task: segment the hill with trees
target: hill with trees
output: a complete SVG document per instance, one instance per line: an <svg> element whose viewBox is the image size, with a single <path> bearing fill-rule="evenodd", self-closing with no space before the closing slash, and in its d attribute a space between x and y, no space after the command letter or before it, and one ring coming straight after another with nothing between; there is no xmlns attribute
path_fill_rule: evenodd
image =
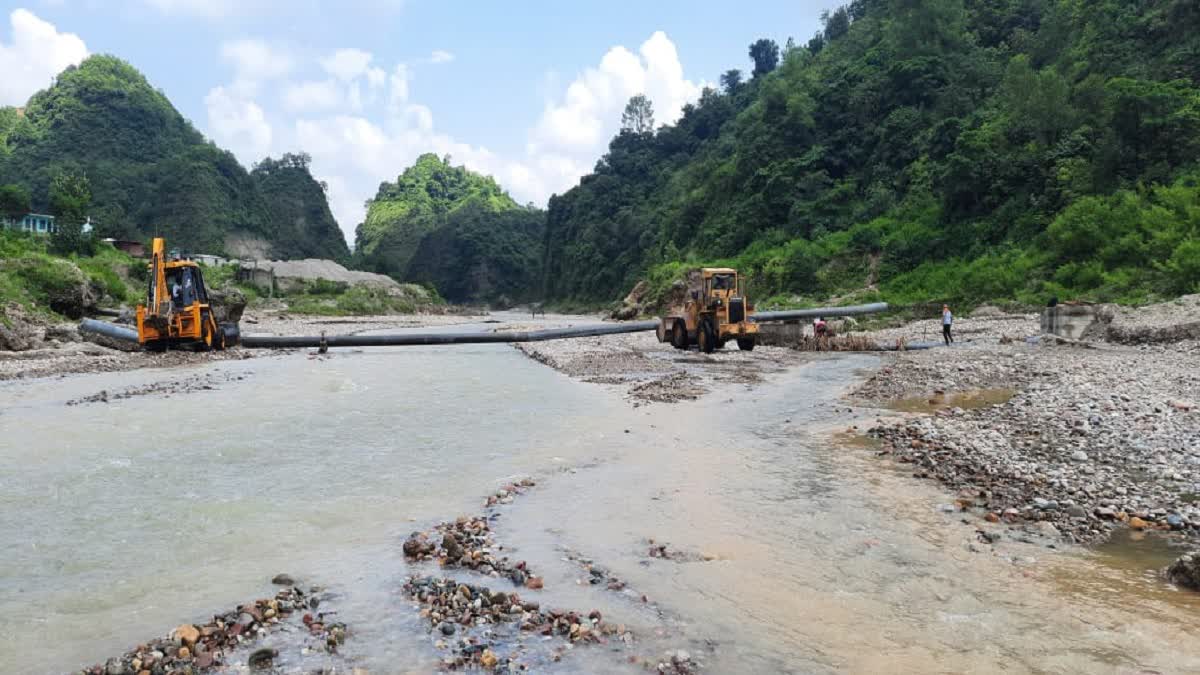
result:
<svg viewBox="0 0 1200 675"><path fill-rule="evenodd" d="M493 179L450 164L450 159L424 153L393 182L382 182L374 199L368 201L368 212L356 235L356 262L364 269L386 274L402 281L432 284L444 298L452 302L519 301L536 297L541 277L541 252L545 213L539 209L518 205Z"/></svg>
<svg viewBox="0 0 1200 675"><path fill-rule="evenodd" d="M50 88L36 93L23 109L0 108L0 185L14 185L28 193L31 208L50 211L53 205L52 185L59 175L85 180L91 195L85 207L100 234L120 238L144 238L159 233L176 246L193 251L223 252L227 235L235 234L267 241L276 256L346 258L350 253L328 210L323 192L308 172L304 156L287 156L278 162L265 159L262 172L248 173L231 154L206 140L141 73L117 57L100 55L64 70Z"/></svg>
<svg viewBox="0 0 1200 675"><path fill-rule="evenodd" d="M750 46L751 71L729 70L671 125L647 129L636 110L595 168L578 186L549 200L544 246L544 291L551 300L593 302L617 299L641 277L665 283L687 265L724 262L749 272L756 298L882 298L899 302L1017 300L1040 304L1052 296L1135 302L1198 290L1200 272L1200 6L1190 0L1084 1L1072 0L856 0L823 16L825 28L804 45L760 40Z"/></svg>

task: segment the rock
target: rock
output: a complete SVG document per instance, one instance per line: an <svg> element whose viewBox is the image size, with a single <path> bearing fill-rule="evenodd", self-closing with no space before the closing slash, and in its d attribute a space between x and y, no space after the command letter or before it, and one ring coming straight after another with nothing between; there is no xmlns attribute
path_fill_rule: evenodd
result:
<svg viewBox="0 0 1200 675"><path fill-rule="evenodd" d="M1144 520L1136 516L1130 518L1128 522L1129 527L1136 530L1143 530L1149 528L1150 524Z"/></svg>
<svg viewBox="0 0 1200 675"><path fill-rule="evenodd" d="M527 579L525 584L527 588L534 590L538 590L543 588L543 580L539 577L532 576Z"/></svg>
<svg viewBox="0 0 1200 675"><path fill-rule="evenodd" d="M295 582L293 578L286 574L281 573L272 578L272 583L276 585L290 586L294 586Z"/></svg>
<svg viewBox="0 0 1200 675"><path fill-rule="evenodd" d="M1089 457L1087 453L1081 450L1073 451L1071 458L1075 461L1080 462L1084 462L1088 461Z"/></svg>
<svg viewBox="0 0 1200 675"><path fill-rule="evenodd" d="M1189 589L1200 591L1200 551L1194 551L1181 556L1167 568L1166 575L1171 582Z"/></svg>
<svg viewBox="0 0 1200 675"><path fill-rule="evenodd" d="M1040 521L1037 525L1037 530L1040 535L1049 538L1056 539L1061 537L1061 531L1052 523L1048 521Z"/></svg>
<svg viewBox="0 0 1200 675"><path fill-rule="evenodd" d="M43 340L57 340L64 343L78 343L83 341L80 333L74 324L55 324L45 328Z"/></svg>
<svg viewBox="0 0 1200 675"><path fill-rule="evenodd" d="M1087 511L1082 507L1077 505L1073 505L1066 508L1067 515L1073 518L1087 518Z"/></svg>
<svg viewBox="0 0 1200 675"><path fill-rule="evenodd" d="M449 636L454 634L456 630L456 626L452 623L443 621L439 624L438 628L443 635Z"/></svg>
<svg viewBox="0 0 1200 675"><path fill-rule="evenodd" d="M1176 514L1171 514L1167 516L1166 521L1169 527L1173 530L1181 530L1186 527L1186 523L1180 515Z"/></svg>
<svg viewBox="0 0 1200 675"><path fill-rule="evenodd" d="M462 548L454 534L446 533L443 538L442 547L445 551L448 558L452 560L456 560L462 557Z"/></svg>
<svg viewBox="0 0 1200 675"><path fill-rule="evenodd" d="M38 342L36 328L19 318L8 317L7 327L4 320L0 320L0 351L25 351L35 348ZM1 310L0 317L6 316Z"/></svg>
<svg viewBox="0 0 1200 675"><path fill-rule="evenodd" d="M252 653L247 662L250 668L258 670L265 670L273 667L273 660L278 654L277 650L270 648L260 648Z"/></svg>
<svg viewBox="0 0 1200 675"><path fill-rule="evenodd" d="M124 663L119 658L112 658L107 661L104 671L105 675L125 675L129 672Z"/></svg>
<svg viewBox="0 0 1200 675"><path fill-rule="evenodd" d="M186 646L193 646L200 637L200 631L194 625L188 624L184 624L175 629L174 634L176 639Z"/></svg>
<svg viewBox="0 0 1200 675"><path fill-rule="evenodd" d="M181 647L177 653L176 658L180 660L186 660L191 658L191 650L187 647Z"/></svg>
<svg viewBox="0 0 1200 675"><path fill-rule="evenodd" d="M246 298L242 291L233 286L227 286L219 289L209 289L209 295L214 317L218 323L236 323L240 321L247 302Z"/></svg>
<svg viewBox="0 0 1200 675"><path fill-rule="evenodd" d="M403 544L402 549L405 555L410 558L417 558L424 554L431 552L432 547L428 541L422 533L413 533Z"/></svg>
<svg viewBox="0 0 1200 675"><path fill-rule="evenodd" d="M496 654L489 649L484 649L480 657L480 664L487 669L492 669L497 665L498 661Z"/></svg>

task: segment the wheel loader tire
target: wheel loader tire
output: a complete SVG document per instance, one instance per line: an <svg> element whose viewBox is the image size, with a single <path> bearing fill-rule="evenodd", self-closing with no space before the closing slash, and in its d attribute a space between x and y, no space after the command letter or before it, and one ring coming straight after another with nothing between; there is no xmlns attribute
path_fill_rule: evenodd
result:
<svg viewBox="0 0 1200 675"><path fill-rule="evenodd" d="M717 336L710 320L705 319L701 321L698 331L697 337L699 349L704 353L709 354L713 352L716 346Z"/></svg>
<svg viewBox="0 0 1200 675"><path fill-rule="evenodd" d="M689 343L686 326L682 320L676 320L673 326L671 342L676 349L685 350L689 347Z"/></svg>
<svg viewBox="0 0 1200 675"><path fill-rule="evenodd" d="M739 350L744 351L753 351L755 344L755 339L752 337L747 337L745 338L738 338L737 342Z"/></svg>

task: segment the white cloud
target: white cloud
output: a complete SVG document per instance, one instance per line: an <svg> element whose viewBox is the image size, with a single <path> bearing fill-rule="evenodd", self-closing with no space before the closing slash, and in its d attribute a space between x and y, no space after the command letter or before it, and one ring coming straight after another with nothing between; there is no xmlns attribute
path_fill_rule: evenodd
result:
<svg viewBox="0 0 1200 675"><path fill-rule="evenodd" d="M373 54L359 49L341 49L323 58L297 63L296 67L320 68L328 77L281 83L279 98L259 97L273 104L265 110L254 101L261 94L233 85L212 89L207 99L210 133L248 162L269 154L303 150L313 157L311 168L317 178L328 183L331 208L349 241L365 215L364 201L373 196L381 180L393 180L423 152L452 156L453 162L495 178L517 201L543 204L551 194L564 192L592 167L618 129L621 113L630 95L645 93L653 102L658 122L676 121L684 104L699 97L702 84L686 79L674 45L663 32L652 34L635 52L616 45L564 87L551 80L532 96L554 91L541 115L528 126L523 151L504 157L483 146L465 142L437 129L435 111L415 100L414 68L439 60L434 57L389 66L373 65Z"/></svg>
<svg viewBox="0 0 1200 675"><path fill-rule="evenodd" d="M444 50L434 50L430 56L429 61L434 64L440 64L452 62L456 56L452 53Z"/></svg>
<svg viewBox="0 0 1200 675"><path fill-rule="evenodd" d="M378 67L371 67L366 72L366 76L369 86L373 89L381 87L386 83L387 76L386 71Z"/></svg>
<svg viewBox="0 0 1200 675"><path fill-rule="evenodd" d="M0 105L23 106L33 93L50 85L54 77L68 66L80 63L88 54L85 44L77 35L70 33L60 33L54 25L39 18L27 9L16 9L9 16L12 32L11 43L0 42Z"/></svg>
<svg viewBox="0 0 1200 675"><path fill-rule="evenodd" d="M273 135L272 126L267 122L265 112L260 106L237 91L218 86L210 90L204 101L207 109L208 127L217 143L233 151L243 163L249 165L261 159L270 152Z"/></svg>
<svg viewBox="0 0 1200 675"><path fill-rule="evenodd" d="M322 81L311 81L288 85L284 91L284 106L291 111L306 112L335 108L345 100L343 89L332 79Z"/></svg>
<svg viewBox="0 0 1200 675"><path fill-rule="evenodd" d="M354 48L338 49L330 56L322 60L321 64L328 73L343 81L349 82L367 73L373 57L369 52Z"/></svg>
<svg viewBox="0 0 1200 675"><path fill-rule="evenodd" d="M281 78L289 74L294 66L294 60L286 49L270 45L261 40L244 39L222 43L220 50L221 60L235 68L235 80L252 87L263 81Z"/></svg>
<svg viewBox="0 0 1200 675"><path fill-rule="evenodd" d="M411 75L406 65L402 63L396 66L390 78L389 110L394 114L401 112L409 97L409 82Z"/></svg>
<svg viewBox="0 0 1200 675"><path fill-rule="evenodd" d="M640 57L621 46L614 47L605 54L598 67L587 69L569 85L563 99L546 107L533 135L532 151L536 153L546 149L557 152L586 152L596 154L617 130L621 112L631 96L642 93L651 98L658 123L676 122L684 104L699 97L702 86L685 79L674 43L662 32L658 30L639 49Z"/></svg>

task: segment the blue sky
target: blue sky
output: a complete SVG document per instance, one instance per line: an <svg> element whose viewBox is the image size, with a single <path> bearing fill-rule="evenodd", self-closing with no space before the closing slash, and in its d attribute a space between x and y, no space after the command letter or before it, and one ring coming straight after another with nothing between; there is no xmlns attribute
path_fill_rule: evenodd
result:
<svg viewBox="0 0 1200 675"><path fill-rule="evenodd" d="M630 95L644 91L653 100L659 122L672 121L682 106L731 66L748 70L747 44L760 37L803 42L820 27L819 13L843 3L833 0L762 0L754 3L610 0L606 2L421 0L28 0L16 3L0 2L0 74L0 105L18 105L50 82L53 73L91 53L113 53L139 68L199 129L248 165L264 156L302 150L313 155L313 174L329 183L331 207L349 239L381 180L392 179L424 151L451 155L454 162L494 176L519 201L543 204L550 194L563 192L594 164L618 126L621 109Z"/></svg>

